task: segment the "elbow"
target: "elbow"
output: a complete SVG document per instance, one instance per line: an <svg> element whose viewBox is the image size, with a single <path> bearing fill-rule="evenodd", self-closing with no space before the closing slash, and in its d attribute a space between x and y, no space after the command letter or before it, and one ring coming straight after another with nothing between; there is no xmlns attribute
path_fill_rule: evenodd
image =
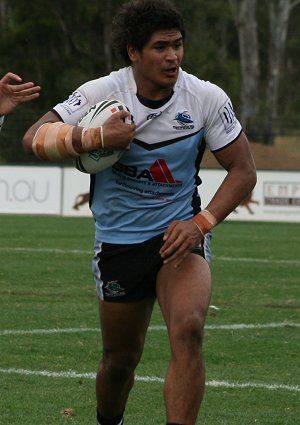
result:
<svg viewBox="0 0 300 425"><path fill-rule="evenodd" d="M26 132L22 140L22 144L24 152L27 154L31 154L33 152L32 149L32 142L33 140L29 132L30 131Z"/></svg>
<svg viewBox="0 0 300 425"><path fill-rule="evenodd" d="M246 179L249 192L251 192L254 188L256 186L257 180L257 175L256 168L254 164L250 164L247 170L246 177L247 175Z"/></svg>

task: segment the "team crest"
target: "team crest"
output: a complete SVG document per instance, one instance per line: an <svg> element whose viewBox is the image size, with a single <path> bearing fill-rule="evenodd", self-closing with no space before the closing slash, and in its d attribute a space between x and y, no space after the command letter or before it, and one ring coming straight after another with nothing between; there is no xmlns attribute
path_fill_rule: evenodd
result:
<svg viewBox="0 0 300 425"><path fill-rule="evenodd" d="M107 297L113 297L122 296L126 295L124 288L122 288L119 284L117 280L113 281L107 281L107 282L104 286L105 293Z"/></svg>
<svg viewBox="0 0 300 425"><path fill-rule="evenodd" d="M176 130L189 130L194 129L194 125L190 115L189 116L188 111L183 111L185 112L178 112L175 117L174 120L177 121L178 125L179 126L174 126L172 127Z"/></svg>

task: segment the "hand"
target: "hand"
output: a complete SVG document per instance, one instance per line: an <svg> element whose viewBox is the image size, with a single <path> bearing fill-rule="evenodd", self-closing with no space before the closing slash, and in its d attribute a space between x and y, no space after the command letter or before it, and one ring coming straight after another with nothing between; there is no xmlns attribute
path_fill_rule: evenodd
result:
<svg viewBox="0 0 300 425"><path fill-rule="evenodd" d="M172 222L166 231L163 239L164 243L160 250L160 254L165 264L172 262L174 262L174 267L178 267L181 263L195 247L199 245L199 244L203 238L203 236L198 228L192 220L186 221L176 221Z"/></svg>
<svg viewBox="0 0 300 425"><path fill-rule="evenodd" d="M35 86L34 82L29 82L22 84L20 84L22 81L21 77L13 73L9 72L0 80L0 116L8 114L19 104L25 102L35 99L39 96L40 86ZM10 84L11 79L15 81L19 84Z"/></svg>
<svg viewBox="0 0 300 425"><path fill-rule="evenodd" d="M123 119L132 115L128 112L124 111L120 111L113 114L103 125L103 131L104 147L105 149L122 150L129 149L130 144L134 137L136 128L135 124L129 124L124 122Z"/></svg>

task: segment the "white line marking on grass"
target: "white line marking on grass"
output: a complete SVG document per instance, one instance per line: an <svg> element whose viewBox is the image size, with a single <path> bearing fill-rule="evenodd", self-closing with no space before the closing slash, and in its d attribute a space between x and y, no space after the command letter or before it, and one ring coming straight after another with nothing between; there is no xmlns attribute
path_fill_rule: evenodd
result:
<svg viewBox="0 0 300 425"><path fill-rule="evenodd" d="M236 257L216 256L212 256L212 260L226 261L231 262L244 262L265 263L270 263L292 265L300 265L300 260L294 259L287 260L277 259L264 259L262 258Z"/></svg>
<svg viewBox="0 0 300 425"><path fill-rule="evenodd" d="M55 334L66 333L97 332L101 333L100 332L99 328L55 328L51 329L43 329L21 330L4 330L0 331L0 336L13 335L18 335L39 334Z"/></svg>
<svg viewBox="0 0 300 425"><path fill-rule="evenodd" d="M276 390L281 390L294 391L299 392L300 390L300 386L296 385L276 384L256 383L252 382L240 383L242 382L238 382L218 381L215 380L207 382L207 386L214 387L236 388L255 388L259 389Z"/></svg>
<svg viewBox="0 0 300 425"><path fill-rule="evenodd" d="M93 253L92 249L90 250L73 250L67 249L47 248L38 248L18 247L0 247L0 251L5 252L13 251L20 252L27 252L31 253L32 252L41 253L68 254L66 255L73 254L79 255L86 254L93 255Z"/></svg>
<svg viewBox="0 0 300 425"><path fill-rule="evenodd" d="M300 327L300 323L293 323L283 322L282 323L278 323L256 324L244 324L214 325L207 325L204 329L211 330L234 330L255 329L262 329L279 328Z"/></svg>
<svg viewBox="0 0 300 425"><path fill-rule="evenodd" d="M300 323L279 322L279 323L253 324L241 324L207 325L205 327L206 330L236 330L259 329L282 328L294 328L300 327ZM39 334L51 334L70 333L93 332L100 333L100 330L97 328L55 328L51 329L12 330L4 330L0 331L0 336L18 335ZM157 325L153 325L148 328L149 331L167 331L166 326Z"/></svg>
<svg viewBox="0 0 300 425"><path fill-rule="evenodd" d="M11 374L17 374L27 376L39 376L53 378L66 378L89 379L95 379L96 375L95 373L78 373L74 371L61 372L47 371L38 371L22 369L8 368L0 368L0 373ZM212 380L207 382L206 385L212 387L234 388L253 388L271 390L283 390L287 391L300 392L300 386L281 384L274 384L260 383L248 382L244 383ZM153 376L136 376L135 379L136 381L145 382L156 382L163 383L164 379L159 377Z"/></svg>
<svg viewBox="0 0 300 425"><path fill-rule="evenodd" d="M91 255L93 254L92 250L63 249L51 248L40 248L18 247L5 247L1 246L0 251L5 252L13 251L22 252L51 253L64 254L68 255L69 254L73 254L77 255L86 254ZM279 264L294 265L300 265L300 260L294 259L285 260L281 259L268 259L260 258L238 257L217 256L213 256L213 260L225 261L232 262L246 262Z"/></svg>
<svg viewBox="0 0 300 425"><path fill-rule="evenodd" d="M93 379L97 376L96 375L95 373L79 373L70 370L65 372L57 372L44 370L42 371L29 370L23 369L10 368L4 369L6 368L0 368L0 372L2 373L11 374L15 374L27 376L40 376L54 378L66 378Z"/></svg>

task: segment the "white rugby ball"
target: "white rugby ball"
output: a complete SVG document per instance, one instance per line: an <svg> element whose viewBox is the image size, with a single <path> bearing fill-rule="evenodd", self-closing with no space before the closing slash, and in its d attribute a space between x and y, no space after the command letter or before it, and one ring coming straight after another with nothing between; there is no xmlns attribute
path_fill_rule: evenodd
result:
<svg viewBox="0 0 300 425"><path fill-rule="evenodd" d="M82 153L79 157L76 158L76 168L80 171L85 173L94 174L104 170L116 163L122 155L124 151L122 150L100 149ZM114 113L124 110L130 112L126 105L124 105L121 101L113 99L114 100L107 100L101 101L94 105L89 110L78 122L78 126L86 128L97 128L104 124L107 119ZM130 117L125 117L124 122L128 123L132 122Z"/></svg>

